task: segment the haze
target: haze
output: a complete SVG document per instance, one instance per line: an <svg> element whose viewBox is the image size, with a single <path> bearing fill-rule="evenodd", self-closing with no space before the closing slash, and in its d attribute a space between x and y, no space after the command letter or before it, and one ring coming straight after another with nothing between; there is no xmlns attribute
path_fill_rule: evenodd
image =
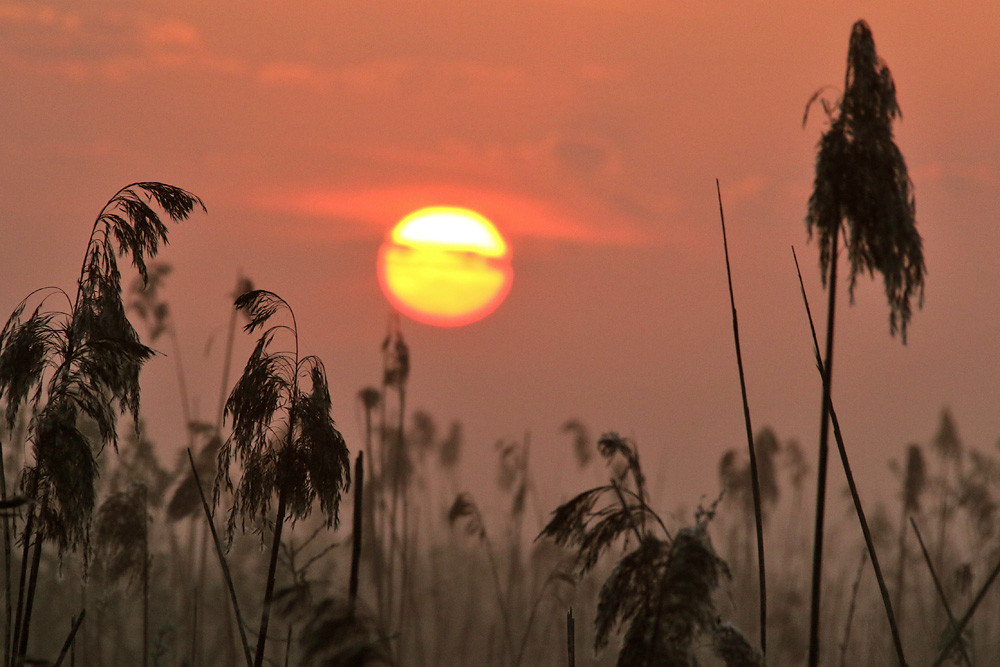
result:
<svg viewBox="0 0 1000 667"><path fill-rule="evenodd" d="M376 250L393 223L423 205L472 207L496 223L513 245L516 278L506 302L483 322L451 330L403 321L412 356L409 405L466 425L465 478L493 477L496 439L531 432L533 458L552 506L581 485L559 472L573 463L568 437L557 430L567 418L581 418L594 432L617 430L639 442L657 501L666 509L717 494L716 464L723 450L744 445L744 435L714 181L721 180L751 410L755 426L772 425L781 438L797 438L813 453L821 393L789 246L796 246L814 304L822 297L815 244L808 244L803 221L824 114L816 106L803 130L804 103L822 86L833 100L842 85L850 25L863 16L895 78L904 115L895 135L910 167L928 270L926 303L911 322L908 346L891 337L881 281L861 280L851 308L840 300L834 396L863 494L879 494L889 459L900 457L907 442L928 442L944 406L950 406L966 444L991 448L1000 435L995 324L1000 320L997 202L1000 197L999 7L989 3L831 3L818 7L782 1L762 6L621 1L316 3L254 2L239 8L187 0L173 3L109 2L84 9L74 2L0 4L0 80L3 90L0 174L0 304L5 315L31 290L48 284L73 287L93 218L115 190L136 180L159 180L199 194L210 210L171 231L171 245L159 258L175 267L166 287L200 416L215 414L230 293L240 272L287 299L296 310L303 347L326 361L334 396L334 413L353 452L360 445L357 390L379 382L388 308L375 277ZM171 458L184 441L172 359L163 356L145 369L143 410L151 436ZM234 363L241 366L252 342L241 336Z"/></svg>

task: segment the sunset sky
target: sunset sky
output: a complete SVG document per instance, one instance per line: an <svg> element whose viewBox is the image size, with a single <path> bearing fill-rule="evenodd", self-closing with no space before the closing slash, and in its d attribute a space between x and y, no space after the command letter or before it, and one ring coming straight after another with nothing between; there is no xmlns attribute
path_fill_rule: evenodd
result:
<svg viewBox="0 0 1000 667"><path fill-rule="evenodd" d="M881 280L860 279L853 308L840 290L833 395L864 494L886 493L887 465L910 442L929 442L943 406L950 406L966 444L992 448L1000 433L1000 357L995 327L1000 320L997 203L1000 199L1000 4L979 2L686 3L612 0L412 0L305 3L106 2L0 3L0 268L0 314L4 319L25 294L47 284L73 288L93 218L117 189L136 180L159 180L196 192L209 209L174 229L161 259L174 266L165 291L175 315L185 366L202 418L215 414L230 293L241 271L294 306L304 350L323 357L332 384L335 416L354 452L360 443L357 391L379 382L388 305L376 278L376 253L388 229L409 212L431 204L469 207L487 216L505 234L513 250L514 283L506 302L488 318L466 327L443 329L403 320L413 361L409 405L466 425L465 473L470 481L494 475L494 441L531 432L533 461L550 505L582 484L560 470L576 465L560 424L570 417L636 438L661 506L669 509L717 495L716 465L723 450L746 446L714 181L721 181L752 420L802 442L814 467L821 391L789 246L796 246L815 313L823 313L817 247L807 240L804 218L824 116L817 106L803 129L804 103L823 85L832 100L842 87L850 26L865 17L895 80L903 116L895 131L913 180L928 272L925 308L914 315L906 347L891 336ZM161 357L148 366L143 383L145 420L171 463L183 440L172 359ZM241 333L234 366L241 369L252 342Z"/></svg>

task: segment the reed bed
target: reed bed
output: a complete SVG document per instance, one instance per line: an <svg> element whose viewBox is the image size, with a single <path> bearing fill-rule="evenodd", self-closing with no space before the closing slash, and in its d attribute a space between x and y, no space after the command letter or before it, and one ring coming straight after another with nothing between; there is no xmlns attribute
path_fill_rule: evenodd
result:
<svg viewBox="0 0 1000 667"><path fill-rule="evenodd" d="M832 378L838 254L846 252L850 292L858 275L879 273L885 281L891 333L903 338L922 293L925 269L906 163L892 139L891 123L899 116L893 80L864 21L852 26L843 93L834 103L814 96L828 117L817 151L815 190L808 204L807 231L817 236L827 301L825 353L821 352L804 285L799 278L818 369L821 423L816 469L808 447L767 426L753 431L724 218L723 245L747 445L727 450L693 514L656 506L640 458L640 444L609 430L594 439L585 419L569 418L558 431L496 441L496 488L468 490L457 470L466 448L459 420L444 428L409 395L411 353L398 315L392 314L381 348L381 378L356 394L365 429L362 443L346 443L337 428L323 361L300 352L298 321L288 301L239 277L232 298L217 417L209 423L193 418L177 331L161 292L171 269L151 261L167 238L165 219L179 223L204 204L194 194L158 182L133 183L115 194L93 224L75 291L43 287L17 305L0 334L0 522L3 532L3 665L185 666L346 665L448 666L611 665L622 667L720 665L988 665L1000 654L1000 594L993 585L1000 572L1000 452L981 443L966 446L948 409L926 443L898 443L906 459L888 464L900 487L895 499L864 503L847 456L852 434L842 432L834 407ZM173 465L162 460L141 418L139 371L153 353L130 323L129 312L145 323L150 344L162 336L172 348L188 447ZM567 469L603 482L563 498L537 485L531 451L562 451ZM260 335L239 379L229 385L235 330L242 317L245 331ZM847 492L827 498L829 433L832 427ZM139 276L125 304L118 257L128 257ZM341 524L341 502L351 504L351 521ZM691 506L691 499L669 498L676 506ZM815 507L805 500L815 483Z"/></svg>

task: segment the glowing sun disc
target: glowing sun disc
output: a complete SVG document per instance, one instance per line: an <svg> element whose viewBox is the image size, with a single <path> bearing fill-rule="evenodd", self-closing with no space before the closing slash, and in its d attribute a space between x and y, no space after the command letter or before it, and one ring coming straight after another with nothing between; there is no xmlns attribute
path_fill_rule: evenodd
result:
<svg viewBox="0 0 1000 667"><path fill-rule="evenodd" d="M509 291L513 275L510 262L510 248L494 225L482 215L467 209L455 207L429 207L410 213L398 223L380 247L377 265L379 282L390 303L400 312L417 321L438 326L460 326L483 319L498 307Z"/></svg>

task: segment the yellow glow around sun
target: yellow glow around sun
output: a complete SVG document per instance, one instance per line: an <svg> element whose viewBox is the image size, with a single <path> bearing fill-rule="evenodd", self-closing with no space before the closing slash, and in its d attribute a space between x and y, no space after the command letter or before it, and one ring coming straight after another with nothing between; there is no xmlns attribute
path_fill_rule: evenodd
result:
<svg viewBox="0 0 1000 667"><path fill-rule="evenodd" d="M378 260L378 275L383 291L396 309L415 320L439 326L461 326L481 319L497 308L507 295L512 279L509 247L492 222L474 211L455 207L430 207L411 213L398 223L380 249Z"/></svg>

